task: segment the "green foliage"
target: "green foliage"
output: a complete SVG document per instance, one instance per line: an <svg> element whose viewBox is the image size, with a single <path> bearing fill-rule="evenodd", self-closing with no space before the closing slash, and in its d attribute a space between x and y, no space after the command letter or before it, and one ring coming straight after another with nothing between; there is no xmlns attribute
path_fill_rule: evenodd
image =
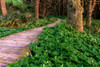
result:
<svg viewBox="0 0 100 67"><path fill-rule="evenodd" d="M99 34L100 34L100 20L96 19L92 19L92 25L91 23L92 27L91 26L92 33Z"/></svg>
<svg viewBox="0 0 100 67"><path fill-rule="evenodd" d="M0 38L3 37L4 37L11 34L20 32L25 30L32 29L30 28L21 27L19 28L12 28L12 29L5 27L1 27L0 30Z"/></svg>
<svg viewBox="0 0 100 67"><path fill-rule="evenodd" d="M13 27L17 27L22 26L20 25L24 22L33 21L33 18L31 17L29 18L25 16L27 15L23 14L22 14L18 12L14 12L16 13L12 12L11 14L4 16L0 16L0 27L5 27L10 26L12 28Z"/></svg>
<svg viewBox="0 0 100 67"><path fill-rule="evenodd" d="M92 19L91 26L91 28L88 28L84 27L85 32L92 34L94 36L96 36L100 38L100 20L98 19ZM84 18L84 23L86 23L85 20Z"/></svg>
<svg viewBox="0 0 100 67"><path fill-rule="evenodd" d="M13 11L20 11L21 13L28 12L32 12L33 14L34 10L31 9L34 9L34 3L31 3L27 4L23 2L25 1L19 0L5 0L7 8L7 11L10 11L8 10Z"/></svg>
<svg viewBox="0 0 100 67"><path fill-rule="evenodd" d="M52 22L56 21L56 17L52 16L53 17L48 17L50 22L51 20Z"/></svg>
<svg viewBox="0 0 100 67"><path fill-rule="evenodd" d="M6 0L4 1L8 4L11 4L12 2L13 6L18 6L19 7L20 5L21 8L25 8L26 5L22 2L24 1L18 0Z"/></svg>
<svg viewBox="0 0 100 67"><path fill-rule="evenodd" d="M17 5L15 6L20 5L24 3L20 0L5 0L5 2L9 3L13 3L13 5Z"/></svg>
<svg viewBox="0 0 100 67"><path fill-rule="evenodd" d="M11 34L19 32L30 29L42 26L44 26L57 20L55 16L55 19L53 20L48 20L52 18L47 19L43 18L45 19L39 19L37 22L33 17L29 17L27 16L32 14L28 13L22 14L18 12L15 13L12 13L6 16L0 16L0 38Z"/></svg>
<svg viewBox="0 0 100 67"><path fill-rule="evenodd" d="M30 56L20 60L21 61L17 61L13 64L8 65L8 67L25 67L23 66L28 67L87 67L85 66L90 67L99 67L100 65L100 38L98 37L96 37L90 34L84 33L80 33L75 30L71 25L67 25L62 22L62 23L59 24L53 27L45 27L43 31L42 30L42 34L38 36L39 38L39 39L38 43L32 43L30 44L31 52Z"/></svg>
<svg viewBox="0 0 100 67"><path fill-rule="evenodd" d="M56 17L45 17L44 19L39 19L38 21L34 21L36 23L34 24L35 26L40 27L40 26L43 26L51 23L50 23L55 21L58 19ZM46 19L44 20L44 19Z"/></svg>
<svg viewBox="0 0 100 67"><path fill-rule="evenodd" d="M54 16L57 18L63 19L63 20L67 18L66 16ZM51 17L55 17L52 15L48 16Z"/></svg>
<svg viewBox="0 0 100 67"><path fill-rule="evenodd" d="M49 17L41 18L37 21L34 19L33 14L28 12L24 13L21 13L18 11L14 12L8 12L8 15L2 16L0 16L0 27L8 27L12 28L21 27L38 27L46 25L53 22L57 20L57 18L52 16L53 17Z"/></svg>

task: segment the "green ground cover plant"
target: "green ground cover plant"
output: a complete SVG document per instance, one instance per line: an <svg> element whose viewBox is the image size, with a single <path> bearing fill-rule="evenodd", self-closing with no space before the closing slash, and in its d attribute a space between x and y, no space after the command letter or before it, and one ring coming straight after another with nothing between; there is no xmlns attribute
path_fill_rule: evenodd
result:
<svg viewBox="0 0 100 67"><path fill-rule="evenodd" d="M86 32L93 35L94 36L96 36L100 38L100 20L98 19L92 19L91 28L88 28L84 27L85 32ZM84 21L85 23L85 18Z"/></svg>
<svg viewBox="0 0 100 67"><path fill-rule="evenodd" d="M98 34L100 34L100 20L98 19L92 19L92 24L90 25L92 25L91 29L93 33Z"/></svg>
<svg viewBox="0 0 100 67"><path fill-rule="evenodd" d="M6 27L1 27L0 30L0 38L7 36L11 34L17 33L23 31L30 29L32 29L30 27L28 28L24 27L12 28L11 29Z"/></svg>
<svg viewBox="0 0 100 67"><path fill-rule="evenodd" d="M34 43L30 43L31 52L29 56L24 58L19 61L17 61L13 64L10 64L6 67L99 67L100 65L100 38L97 36L95 36L90 33L85 33L87 32L82 33L78 32L70 25L66 25L65 21L67 20L63 20L62 22L57 25L53 27L45 27L44 30L43 30L41 35L38 35L39 39L39 41ZM100 35L100 34L96 34L99 35Z"/></svg>

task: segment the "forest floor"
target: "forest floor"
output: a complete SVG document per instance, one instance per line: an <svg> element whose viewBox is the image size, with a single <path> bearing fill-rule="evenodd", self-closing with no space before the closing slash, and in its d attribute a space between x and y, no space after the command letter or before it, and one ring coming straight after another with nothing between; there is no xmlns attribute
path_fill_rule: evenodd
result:
<svg viewBox="0 0 100 67"><path fill-rule="evenodd" d="M4 67L8 64L10 64L22 58L23 57L27 56L28 54L29 56L30 48L29 50L29 45L27 44L31 44L29 43L37 41L37 37L36 36L40 34L42 30L45 26L37 28L36 28L29 30L21 32L7 36L0 39L0 67ZM59 19L53 23L47 25L50 27L54 26L55 25L62 20L60 19Z"/></svg>

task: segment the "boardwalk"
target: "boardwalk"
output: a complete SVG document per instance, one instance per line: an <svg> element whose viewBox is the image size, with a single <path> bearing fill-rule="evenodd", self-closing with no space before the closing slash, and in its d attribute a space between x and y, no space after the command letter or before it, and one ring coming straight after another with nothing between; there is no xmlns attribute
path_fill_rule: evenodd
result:
<svg viewBox="0 0 100 67"><path fill-rule="evenodd" d="M10 64L22 58L23 57L28 56L26 55L30 55L29 54L30 49L29 51L29 45L28 44L32 42L36 41L36 36L40 34L42 30L45 26L41 27L29 30L14 34L8 36L0 39L0 67L6 67L7 64ZM57 21L48 25L48 26L52 27L53 26L62 20L60 19L57 20Z"/></svg>

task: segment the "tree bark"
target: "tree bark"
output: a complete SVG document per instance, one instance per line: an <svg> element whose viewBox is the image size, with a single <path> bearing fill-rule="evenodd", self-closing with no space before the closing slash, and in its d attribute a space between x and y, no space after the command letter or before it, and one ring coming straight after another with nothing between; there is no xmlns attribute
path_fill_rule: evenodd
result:
<svg viewBox="0 0 100 67"><path fill-rule="evenodd" d="M44 0L43 9L43 17L45 17L46 11L46 0Z"/></svg>
<svg viewBox="0 0 100 67"><path fill-rule="evenodd" d="M35 19L38 20L39 18L39 0L35 0Z"/></svg>
<svg viewBox="0 0 100 67"><path fill-rule="evenodd" d="M84 31L83 28L83 14L82 16L83 12L83 8L82 8L80 0L68 0L67 7L67 16L68 18L67 23L73 25L73 27L79 31L79 32L83 32Z"/></svg>
<svg viewBox="0 0 100 67"><path fill-rule="evenodd" d="M0 0L1 6L2 15L7 15L6 5L5 4L5 0Z"/></svg>
<svg viewBox="0 0 100 67"><path fill-rule="evenodd" d="M61 5L61 0L58 0L58 14L60 17L60 11L61 11L60 7Z"/></svg>
<svg viewBox="0 0 100 67"><path fill-rule="evenodd" d="M96 4L96 0L92 1L94 0L91 0L87 1L87 8L86 21L86 26L90 28L91 26L92 13Z"/></svg>
<svg viewBox="0 0 100 67"><path fill-rule="evenodd" d="M63 0L63 13L61 14L66 15L67 9L66 11L67 7L66 9L67 3L66 5L67 1L65 0Z"/></svg>
<svg viewBox="0 0 100 67"><path fill-rule="evenodd" d="M88 1L87 2L87 11L86 22L86 26L91 27L91 22L92 10L92 0Z"/></svg>

